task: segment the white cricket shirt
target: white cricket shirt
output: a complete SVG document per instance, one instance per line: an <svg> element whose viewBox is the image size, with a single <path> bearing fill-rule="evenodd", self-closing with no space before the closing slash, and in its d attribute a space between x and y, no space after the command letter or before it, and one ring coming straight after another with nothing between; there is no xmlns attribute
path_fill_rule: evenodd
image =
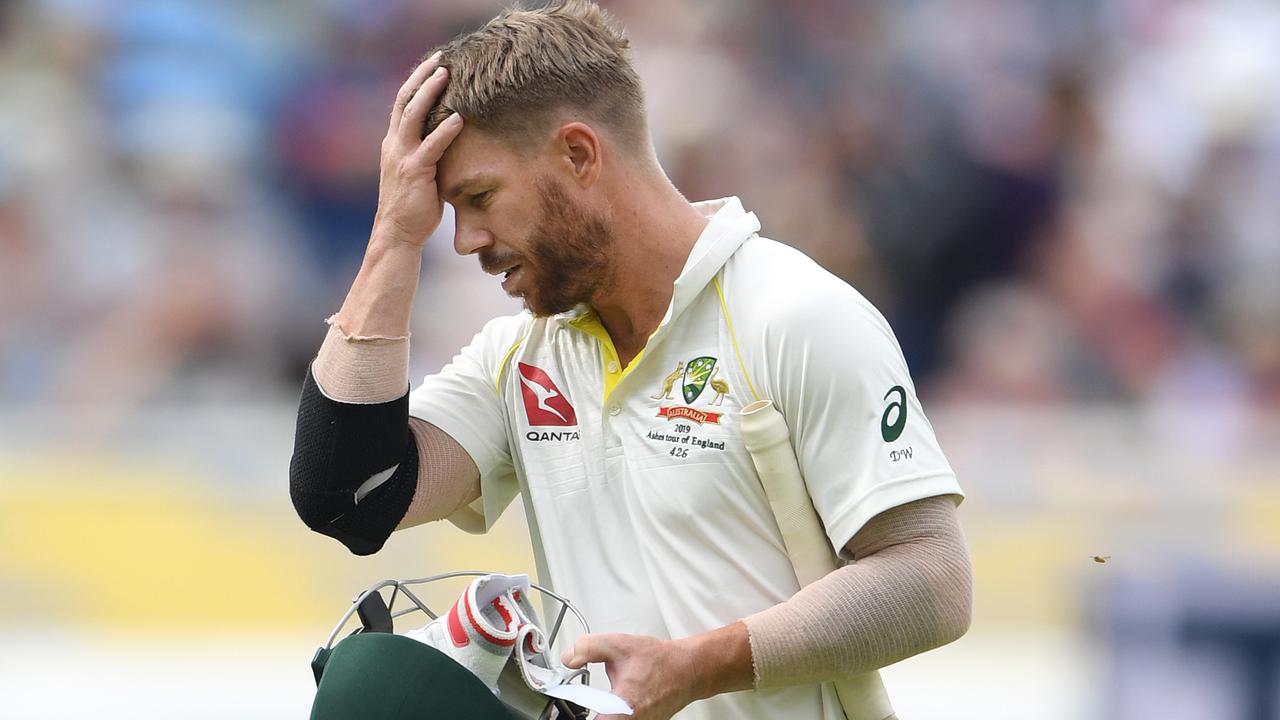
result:
<svg viewBox="0 0 1280 720"><path fill-rule="evenodd" d="M482 497L450 519L471 533L487 530L517 494L523 494L542 579L579 606L596 632L630 632L674 639L714 629L788 599L798 588L772 512L739 434L738 411L756 398L773 400L786 419L809 493L834 549L841 549L867 520L885 510L920 498L962 493L918 401L899 347L885 319L859 293L796 250L759 236L759 221L734 198L697 204L710 218L676 282L669 310L642 353L623 369L596 313L586 307L544 319L525 314L491 320L452 363L411 393L410 412L447 432L470 453L481 473ZM732 693L696 703L677 716L683 720L790 718L844 720L831 686L814 686Z"/></svg>

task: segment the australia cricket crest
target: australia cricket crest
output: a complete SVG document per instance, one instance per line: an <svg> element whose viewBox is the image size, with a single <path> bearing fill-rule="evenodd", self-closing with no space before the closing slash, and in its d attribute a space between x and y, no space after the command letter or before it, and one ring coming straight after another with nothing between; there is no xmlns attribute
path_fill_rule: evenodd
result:
<svg viewBox="0 0 1280 720"><path fill-rule="evenodd" d="M717 358L709 356L699 356L684 362L677 363L674 370L664 379L662 390L652 397L658 400L670 399L673 390L677 383L686 406L660 407L657 415L670 420L683 419L691 420L699 424L709 423L719 424L722 413L704 411L689 406L699 399L708 385L716 392L715 396L708 405L720 405L729 391L728 383L716 373Z"/></svg>

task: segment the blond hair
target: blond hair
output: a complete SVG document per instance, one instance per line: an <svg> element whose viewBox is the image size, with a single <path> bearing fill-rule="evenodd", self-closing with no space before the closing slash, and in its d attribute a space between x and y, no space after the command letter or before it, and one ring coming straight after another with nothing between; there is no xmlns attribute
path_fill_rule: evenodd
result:
<svg viewBox="0 0 1280 720"><path fill-rule="evenodd" d="M559 0L537 9L509 8L480 28L455 38L442 48L441 64L450 71L450 80L443 94L424 121L423 137L453 112L459 113L469 125L505 138L517 147L528 147L544 129L554 112L565 109L581 112L584 120L603 124L623 142L637 149L646 137L643 94L638 77L629 60L629 41L613 17L590 0Z"/></svg>

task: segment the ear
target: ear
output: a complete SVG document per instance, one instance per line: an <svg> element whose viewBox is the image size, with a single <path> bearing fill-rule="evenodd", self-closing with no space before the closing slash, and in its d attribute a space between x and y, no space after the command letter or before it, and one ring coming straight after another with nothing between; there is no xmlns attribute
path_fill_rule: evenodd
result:
<svg viewBox="0 0 1280 720"><path fill-rule="evenodd" d="M585 189L595 184L603 170L602 142L600 136L589 126L577 120L561 126L557 132L555 140L555 148L563 167L575 183Z"/></svg>

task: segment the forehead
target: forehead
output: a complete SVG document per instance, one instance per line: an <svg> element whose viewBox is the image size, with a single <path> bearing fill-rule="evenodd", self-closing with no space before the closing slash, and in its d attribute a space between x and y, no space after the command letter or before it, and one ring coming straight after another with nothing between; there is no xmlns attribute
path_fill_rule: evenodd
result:
<svg viewBox="0 0 1280 720"><path fill-rule="evenodd" d="M513 180L528 172L536 157L524 157L496 136L473 127L465 127L446 150L437 166L437 179L441 194L449 201L453 190L466 190L468 185L481 178Z"/></svg>

